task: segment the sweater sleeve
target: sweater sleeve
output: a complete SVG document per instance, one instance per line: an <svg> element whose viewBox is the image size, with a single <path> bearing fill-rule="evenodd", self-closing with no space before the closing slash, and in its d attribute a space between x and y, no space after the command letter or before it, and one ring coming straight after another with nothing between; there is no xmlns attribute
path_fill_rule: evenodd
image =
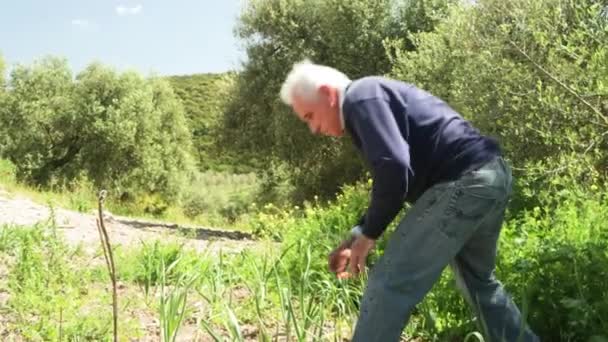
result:
<svg viewBox="0 0 608 342"><path fill-rule="evenodd" d="M380 98L373 98L360 101L352 104L352 111L349 117L354 132L358 137L363 155L370 167L373 180L370 203L365 214L361 220L363 234L372 239L377 239L396 216L402 207L407 193L409 173L411 173L409 147L402 135L396 122L395 118L387 101Z"/></svg>

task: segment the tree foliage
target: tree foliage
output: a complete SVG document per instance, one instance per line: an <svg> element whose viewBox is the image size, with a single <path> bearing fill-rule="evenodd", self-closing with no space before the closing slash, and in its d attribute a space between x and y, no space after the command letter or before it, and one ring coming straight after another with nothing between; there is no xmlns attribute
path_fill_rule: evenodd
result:
<svg viewBox="0 0 608 342"><path fill-rule="evenodd" d="M528 181L550 184L560 175L574 176L574 180L590 182L599 175L606 175L608 151L608 22L601 16L602 2L595 0L576 1L564 0L479 0L476 4L455 7L449 17L438 25L434 32L416 34L414 40L416 47L415 51L408 51L403 41L392 41L390 45L401 45L395 50L391 75L417 84L444 98L485 132L499 138L509 157L519 169L525 170ZM533 189L542 185L528 187L528 195L533 195Z"/></svg>
<svg viewBox="0 0 608 342"><path fill-rule="evenodd" d="M144 193L156 193L165 198L174 198L178 195L194 165L191 155L191 140L184 115L183 107L166 81L153 77L146 79L133 72L120 73L99 64L92 64L74 78L65 59L49 57L36 62L30 66L17 66L12 72L8 83L9 98L0 115L0 122L6 129L6 145L2 153L16 165L18 177L28 182L41 185L64 185L80 177L87 177L97 186L116 190L122 195Z"/></svg>

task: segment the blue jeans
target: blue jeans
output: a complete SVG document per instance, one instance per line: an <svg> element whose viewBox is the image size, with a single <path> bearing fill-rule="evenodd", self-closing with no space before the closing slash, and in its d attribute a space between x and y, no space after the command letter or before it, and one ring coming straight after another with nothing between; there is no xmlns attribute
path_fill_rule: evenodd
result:
<svg viewBox="0 0 608 342"><path fill-rule="evenodd" d="M370 272L368 283L361 304L360 313L352 341L363 342L385 342L398 341L412 311L432 287L448 264L452 267L458 287L482 324L486 341L539 341L538 337L523 323L521 313L494 275L498 239L500 234L506 206L511 193L512 179L510 168L502 158L498 157L478 169L467 173L457 180L438 184L426 191L407 213L391 237L384 254Z"/></svg>

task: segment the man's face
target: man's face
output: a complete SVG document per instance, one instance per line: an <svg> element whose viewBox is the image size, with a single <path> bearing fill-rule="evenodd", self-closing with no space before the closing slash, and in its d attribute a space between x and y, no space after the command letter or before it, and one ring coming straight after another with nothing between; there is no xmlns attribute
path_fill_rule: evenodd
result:
<svg viewBox="0 0 608 342"><path fill-rule="evenodd" d="M294 96L292 105L293 109L301 120L306 122L312 134L321 134L338 137L343 135L343 131L340 120L340 112L338 94L336 89L325 86L321 86L318 92L318 96L316 100L308 101L298 96Z"/></svg>

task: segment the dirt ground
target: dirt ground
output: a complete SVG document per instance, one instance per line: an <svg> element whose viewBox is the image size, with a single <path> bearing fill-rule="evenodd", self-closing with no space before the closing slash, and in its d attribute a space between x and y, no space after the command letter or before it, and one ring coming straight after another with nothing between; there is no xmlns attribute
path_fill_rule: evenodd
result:
<svg viewBox="0 0 608 342"><path fill-rule="evenodd" d="M112 245L125 245L138 244L142 241L171 238L176 239L197 250L215 253L221 250L225 252L237 252L252 247L257 243L247 233L214 229L203 227L185 227L170 223L139 220L126 217L116 216L104 210L104 221ZM81 213L60 208L53 208L56 224L65 237L67 242L72 245L77 245L82 243L86 250L93 251L100 246L100 239L96 222L97 212ZM46 205L40 204L22 196L10 194L0 189L0 224L31 225L51 219L51 208Z"/></svg>

